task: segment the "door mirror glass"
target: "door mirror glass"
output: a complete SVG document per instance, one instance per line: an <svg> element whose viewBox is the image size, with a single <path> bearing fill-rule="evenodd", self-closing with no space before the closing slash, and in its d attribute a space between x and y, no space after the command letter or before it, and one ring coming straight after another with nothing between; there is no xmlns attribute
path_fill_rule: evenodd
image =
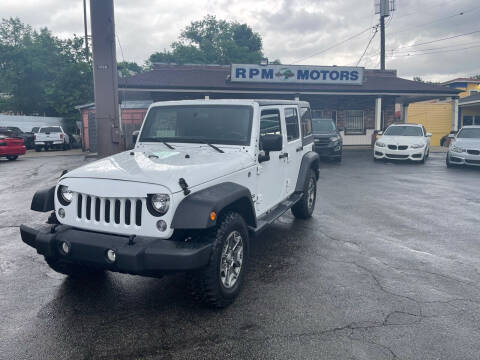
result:
<svg viewBox="0 0 480 360"><path fill-rule="evenodd" d="M282 151L283 139L282 135L278 134L267 134L260 137L260 150L262 150L267 154L272 151Z"/></svg>
<svg viewBox="0 0 480 360"><path fill-rule="evenodd" d="M432 135L432 133L427 132L426 135L426 137L431 137Z"/></svg>
<svg viewBox="0 0 480 360"><path fill-rule="evenodd" d="M132 132L132 142L134 146L136 142L140 132L139 130L136 130Z"/></svg>

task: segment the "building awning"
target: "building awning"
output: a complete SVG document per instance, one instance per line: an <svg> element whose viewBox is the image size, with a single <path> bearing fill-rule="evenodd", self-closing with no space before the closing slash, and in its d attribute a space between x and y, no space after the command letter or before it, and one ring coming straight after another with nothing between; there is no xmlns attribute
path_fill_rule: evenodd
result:
<svg viewBox="0 0 480 360"><path fill-rule="evenodd" d="M397 77L394 70L383 71L371 69L364 69L364 82L360 85L322 84L302 83L270 83L234 82L230 81L230 66L218 65L178 65L156 64L154 70L123 78L119 78L119 91L180 92L219 93L286 94L299 95L303 94L314 95L364 95L385 96L428 97L433 98L457 96L460 91L449 87L439 85L413 81Z"/></svg>
<svg viewBox="0 0 480 360"><path fill-rule="evenodd" d="M479 106L480 106L480 94L476 94L470 96L461 98L459 101L459 107Z"/></svg>

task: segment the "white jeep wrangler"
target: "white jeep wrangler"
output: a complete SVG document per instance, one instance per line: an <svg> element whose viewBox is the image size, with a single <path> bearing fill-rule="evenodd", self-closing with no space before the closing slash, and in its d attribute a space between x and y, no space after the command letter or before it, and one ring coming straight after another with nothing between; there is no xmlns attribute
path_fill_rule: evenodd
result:
<svg viewBox="0 0 480 360"><path fill-rule="evenodd" d="M37 250L54 271L73 276L80 276L106 270L149 276L159 276L174 272L186 272L190 288L197 299L216 307L228 306L238 294L244 279L249 251L249 239L261 231L290 208L296 217L304 219L311 217L315 205L319 158L312 150L313 141L310 110L308 102L277 100L197 100L153 103L148 111L134 149L99 160L63 174L56 186L36 193L30 209L43 212L54 211L50 217L48 229L35 229L21 225L22 240Z"/></svg>

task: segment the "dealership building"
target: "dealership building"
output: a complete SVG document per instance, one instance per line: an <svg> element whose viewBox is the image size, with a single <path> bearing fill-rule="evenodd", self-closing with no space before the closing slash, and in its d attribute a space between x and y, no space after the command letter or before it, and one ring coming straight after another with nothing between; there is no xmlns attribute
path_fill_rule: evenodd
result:
<svg viewBox="0 0 480 360"><path fill-rule="evenodd" d="M313 118L332 119L341 130L345 145L370 145L373 131L382 129L394 122L408 122L408 105L414 102L432 99L452 99L451 103L452 119L458 119L458 89L399 78L395 70L382 71L357 67L336 67L281 65L189 65L155 64L153 70L132 76L119 78L119 100L122 104L122 124L126 133L127 144L130 140L129 132L139 128L148 105L157 101L193 99L297 99L310 102ZM94 103L76 107L82 112L85 148L94 151L95 147L94 140L95 136Z"/></svg>

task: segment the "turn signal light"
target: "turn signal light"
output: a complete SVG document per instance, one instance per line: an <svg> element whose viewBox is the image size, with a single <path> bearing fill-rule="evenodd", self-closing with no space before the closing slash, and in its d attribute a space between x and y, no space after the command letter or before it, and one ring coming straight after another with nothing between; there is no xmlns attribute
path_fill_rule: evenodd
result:
<svg viewBox="0 0 480 360"><path fill-rule="evenodd" d="M210 214L210 219L211 221L215 221L216 217L216 215L215 211L212 211Z"/></svg>

